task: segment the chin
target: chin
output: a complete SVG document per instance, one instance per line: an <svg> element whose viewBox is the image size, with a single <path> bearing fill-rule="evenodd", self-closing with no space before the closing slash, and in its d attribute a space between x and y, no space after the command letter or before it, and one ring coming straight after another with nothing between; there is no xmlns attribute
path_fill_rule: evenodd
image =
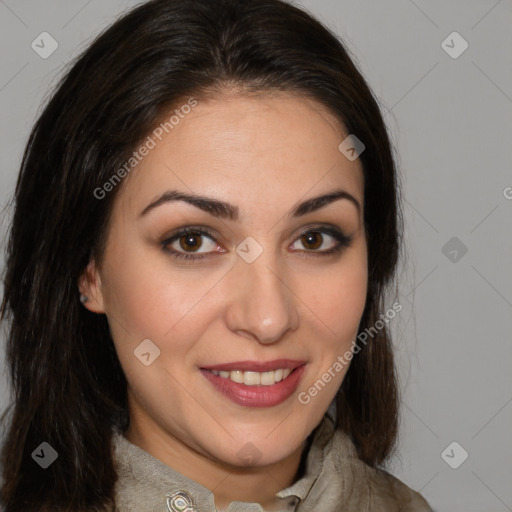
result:
<svg viewBox="0 0 512 512"><path fill-rule="evenodd" d="M298 439L294 444L288 435L288 444L283 444L283 439L270 440L264 436L258 439L254 437L252 441L248 440L243 440L233 443L234 452L219 454L222 461L232 466L240 468L253 468L269 466L280 462L291 456L302 447L302 439Z"/></svg>

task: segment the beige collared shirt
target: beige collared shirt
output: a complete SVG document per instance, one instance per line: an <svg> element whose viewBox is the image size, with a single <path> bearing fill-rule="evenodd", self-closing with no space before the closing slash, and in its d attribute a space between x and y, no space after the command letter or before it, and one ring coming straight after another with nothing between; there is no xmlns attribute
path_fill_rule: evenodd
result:
<svg viewBox="0 0 512 512"><path fill-rule="evenodd" d="M332 420L326 415L316 432L306 460L306 474L292 485L276 494L275 507L264 509L257 503L232 502L224 512L432 512L426 501L400 481L385 471L369 467L358 458L354 445L347 435L334 429ZM121 433L115 432L113 438L114 455L118 470L118 480L116 484L116 501L119 512L217 512L211 491L176 471L129 441Z"/></svg>

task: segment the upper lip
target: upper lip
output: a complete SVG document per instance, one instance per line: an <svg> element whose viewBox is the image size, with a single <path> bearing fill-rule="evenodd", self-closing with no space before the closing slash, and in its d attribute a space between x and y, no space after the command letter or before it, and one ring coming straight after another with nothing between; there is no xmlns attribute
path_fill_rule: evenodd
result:
<svg viewBox="0 0 512 512"><path fill-rule="evenodd" d="M235 370L246 371L263 372L281 369L286 369L288 368L292 370L307 363L304 361L285 359L277 359L279 360L265 361L242 361L225 363L202 367L202 369L208 370L225 371L237 371Z"/></svg>

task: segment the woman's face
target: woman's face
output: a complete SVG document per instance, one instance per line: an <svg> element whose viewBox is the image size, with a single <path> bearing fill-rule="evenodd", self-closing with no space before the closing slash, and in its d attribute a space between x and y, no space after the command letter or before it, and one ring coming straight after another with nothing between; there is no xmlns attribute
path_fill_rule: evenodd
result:
<svg viewBox="0 0 512 512"><path fill-rule="evenodd" d="M91 263L84 290L91 298L86 307L107 315L116 350L127 379L132 430L144 444L152 435L228 465L268 465L283 460L301 448L301 444L321 420L348 370L345 352L351 349L365 305L367 285L367 250L363 221L364 183L361 162L348 160L337 147L348 135L318 103L284 93L249 95L227 93L213 100L201 101L160 139L151 134L156 144L124 180L113 207L104 257L100 268Z"/></svg>

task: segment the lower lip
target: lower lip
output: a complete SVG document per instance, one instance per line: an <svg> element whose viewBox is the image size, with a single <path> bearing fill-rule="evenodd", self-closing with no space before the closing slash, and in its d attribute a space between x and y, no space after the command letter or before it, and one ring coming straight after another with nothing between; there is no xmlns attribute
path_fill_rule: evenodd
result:
<svg viewBox="0 0 512 512"><path fill-rule="evenodd" d="M267 386L260 385L256 386L249 386L239 383L234 382L230 379L217 376L209 371L201 369L202 374L210 381L217 390L235 403L247 407L270 407L278 405L288 399L296 390L305 369L305 364L294 370L287 378L275 384Z"/></svg>

